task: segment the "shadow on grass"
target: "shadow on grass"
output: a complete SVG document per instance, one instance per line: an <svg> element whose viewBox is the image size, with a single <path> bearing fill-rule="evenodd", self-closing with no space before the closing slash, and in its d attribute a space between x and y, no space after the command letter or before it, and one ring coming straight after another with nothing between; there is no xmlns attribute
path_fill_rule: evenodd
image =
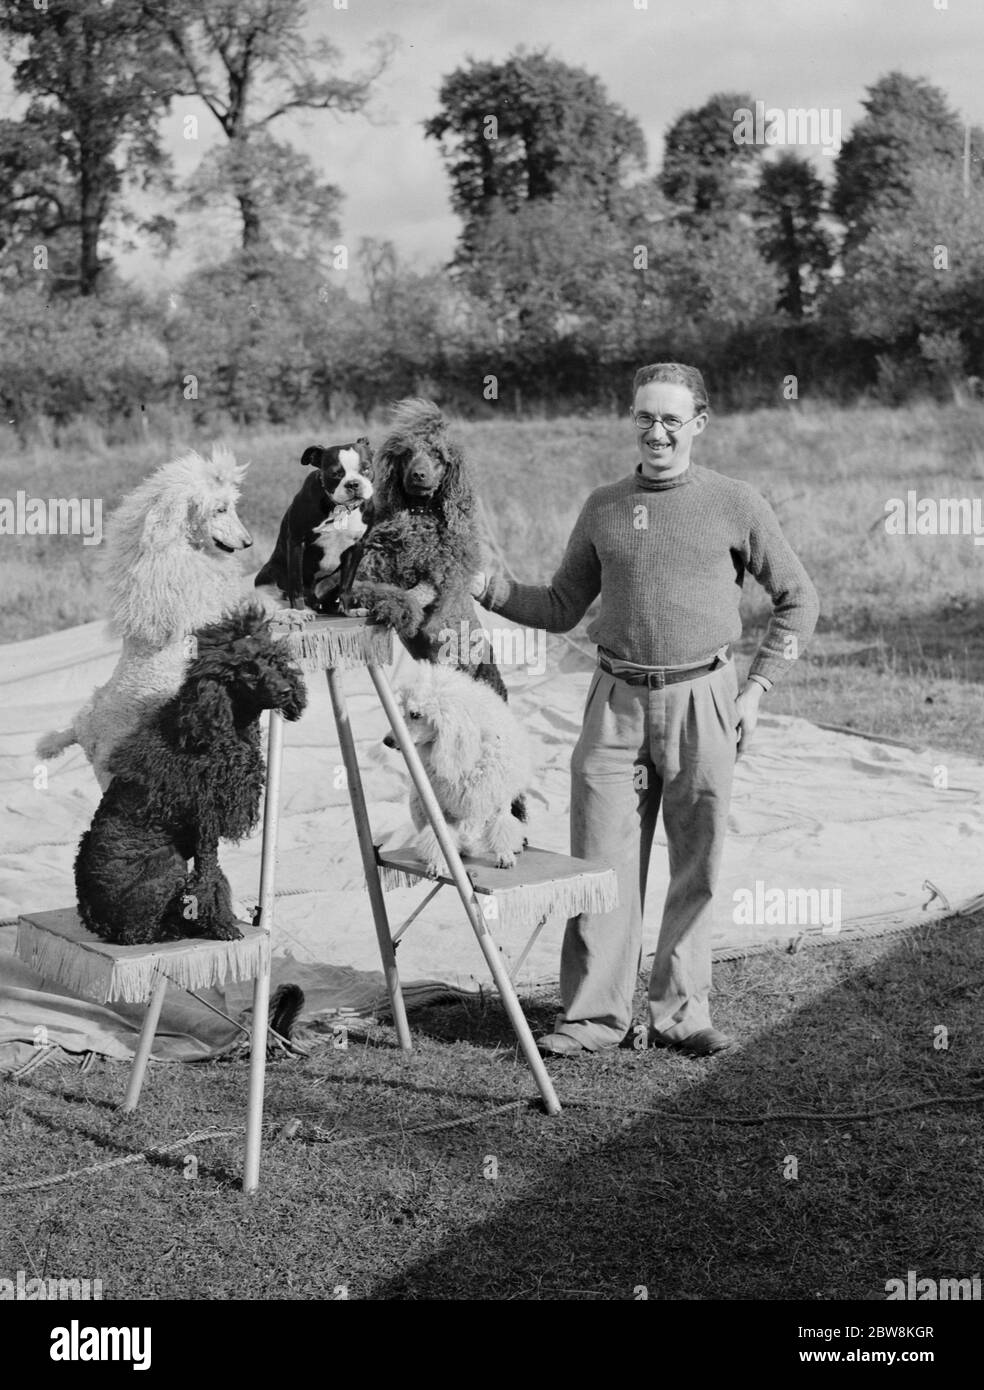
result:
<svg viewBox="0 0 984 1390"><path fill-rule="evenodd" d="M914 1270L937 1279L977 1276L984 1231L981 1114L984 1055L977 1021L984 982L984 932L974 923L916 932L878 954L870 947L761 958L718 969L715 1022L743 1040L741 1051L704 1063L669 1054L624 1052L550 1064L566 1113L539 1127L545 1177L526 1181L507 1132L495 1144L500 1191L477 1191L473 1213L458 1206L436 1250L375 1285L368 1296L380 1299L885 1299L886 1281ZM513 1041L504 1014L490 1010L480 1041ZM933 1105L862 1120L856 1113L886 1110L931 1097L941 1098ZM554 1165L548 1160L561 1141L570 1157ZM766 1111L784 1118L741 1125ZM607 1114L604 1142L598 1142L599 1121ZM945 1103L945 1096L967 1097L970 1104ZM795 1000L806 991L816 996L803 1007ZM814 1123L816 1112L842 1119ZM595 1126L578 1136L589 1113Z"/></svg>
<svg viewBox="0 0 984 1390"><path fill-rule="evenodd" d="M466 1042L486 1048L517 1046L516 1036L496 994L487 990L474 1001L450 1002L415 1011L409 1016L411 1034L427 1036L439 1042ZM559 1005L555 994L552 990L546 999L541 992L534 995L519 993L520 1004L534 1037L552 1031L558 1014Z"/></svg>

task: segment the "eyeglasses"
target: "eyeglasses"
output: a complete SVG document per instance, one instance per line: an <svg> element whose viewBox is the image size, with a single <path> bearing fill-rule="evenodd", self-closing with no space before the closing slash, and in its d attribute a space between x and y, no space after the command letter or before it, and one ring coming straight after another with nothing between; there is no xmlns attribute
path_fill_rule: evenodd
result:
<svg viewBox="0 0 984 1390"><path fill-rule="evenodd" d="M657 416L643 412L634 416L634 423L637 429L644 433L648 432L657 422L661 425L668 435L675 435L686 425L705 413L702 409L687 420L681 420L674 416L667 417Z"/></svg>

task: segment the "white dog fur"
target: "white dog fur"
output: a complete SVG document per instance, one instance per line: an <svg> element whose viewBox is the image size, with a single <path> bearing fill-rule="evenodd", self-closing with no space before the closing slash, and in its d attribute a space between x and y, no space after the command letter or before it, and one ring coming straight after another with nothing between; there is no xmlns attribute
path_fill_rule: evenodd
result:
<svg viewBox="0 0 984 1390"><path fill-rule="evenodd" d="M161 467L128 495L108 520L102 565L113 630L124 639L120 659L109 681L94 692L69 729L44 735L37 746L38 757L52 758L76 742L81 745L103 790L109 785L108 760L115 745L133 729L144 712L177 693L191 653L190 634L255 593L241 573L236 554L253 542L235 510L245 469L225 446L215 446L208 461L192 451Z"/></svg>
<svg viewBox="0 0 984 1390"><path fill-rule="evenodd" d="M492 854L498 867L512 868L525 843L523 823L511 814L511 803L527 791L533 778L527 736L509 707L492 689L451 666L418 663L418 676L412 685L402 686L398 693L404 718L457 847L462 854ZM419 836L415 849L433 876L447 872L444 857L415 788L410 795L410 812ZM395 747L392 734L384 741Z"/></svg>

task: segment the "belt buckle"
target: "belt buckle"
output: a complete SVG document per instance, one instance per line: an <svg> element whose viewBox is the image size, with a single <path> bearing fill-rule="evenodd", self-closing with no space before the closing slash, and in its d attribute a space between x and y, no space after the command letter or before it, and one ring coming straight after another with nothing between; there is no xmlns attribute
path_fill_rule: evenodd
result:
<svg viewBox="0 0 984 1390"><path fill-rule="evenodd" d="M665 684L665 671L653 671L646 673L646 685L651 690L664 688Z"/></svg>

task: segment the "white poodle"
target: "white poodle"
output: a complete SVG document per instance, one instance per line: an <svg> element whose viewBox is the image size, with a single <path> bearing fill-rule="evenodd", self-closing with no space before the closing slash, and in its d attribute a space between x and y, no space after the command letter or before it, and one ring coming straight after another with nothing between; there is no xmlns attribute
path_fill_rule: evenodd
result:
<svg viewBox="0 0 984 1390"><path fill-rule="evenodd" d="M245 469L225 446L215 446L208 461L193 451L161 467L128 495L108 520L102 567L110 604L112 629L124 639L119 661L108 682L96 690L69 729L44 735L37 745L37 756L50 759L75 743L81 744L103 791L111 779L106 767L112 749L132 730L145 710L160 704L177 692L192 652L191 634L255 593L242 577L235 553L251 546L252 538L235 511Z"/></svg>
<svg viewBox="0 0 984 1390"><path fill-rule="evenodd" d="M455 667L419 663L419 679L412 685L401 687L397 695L411 736L458 849L464 854L495 856L496 867L511 868L526 842L522 831L526 813L524 794L533 779L526 735L509 707L489 686L475 681ZM415 847L433 877L446 872L444 857L415 788L410 795L410 810L415 828L421 833ZM383 741L390 747L397 746L392 732Z"/></svg>

